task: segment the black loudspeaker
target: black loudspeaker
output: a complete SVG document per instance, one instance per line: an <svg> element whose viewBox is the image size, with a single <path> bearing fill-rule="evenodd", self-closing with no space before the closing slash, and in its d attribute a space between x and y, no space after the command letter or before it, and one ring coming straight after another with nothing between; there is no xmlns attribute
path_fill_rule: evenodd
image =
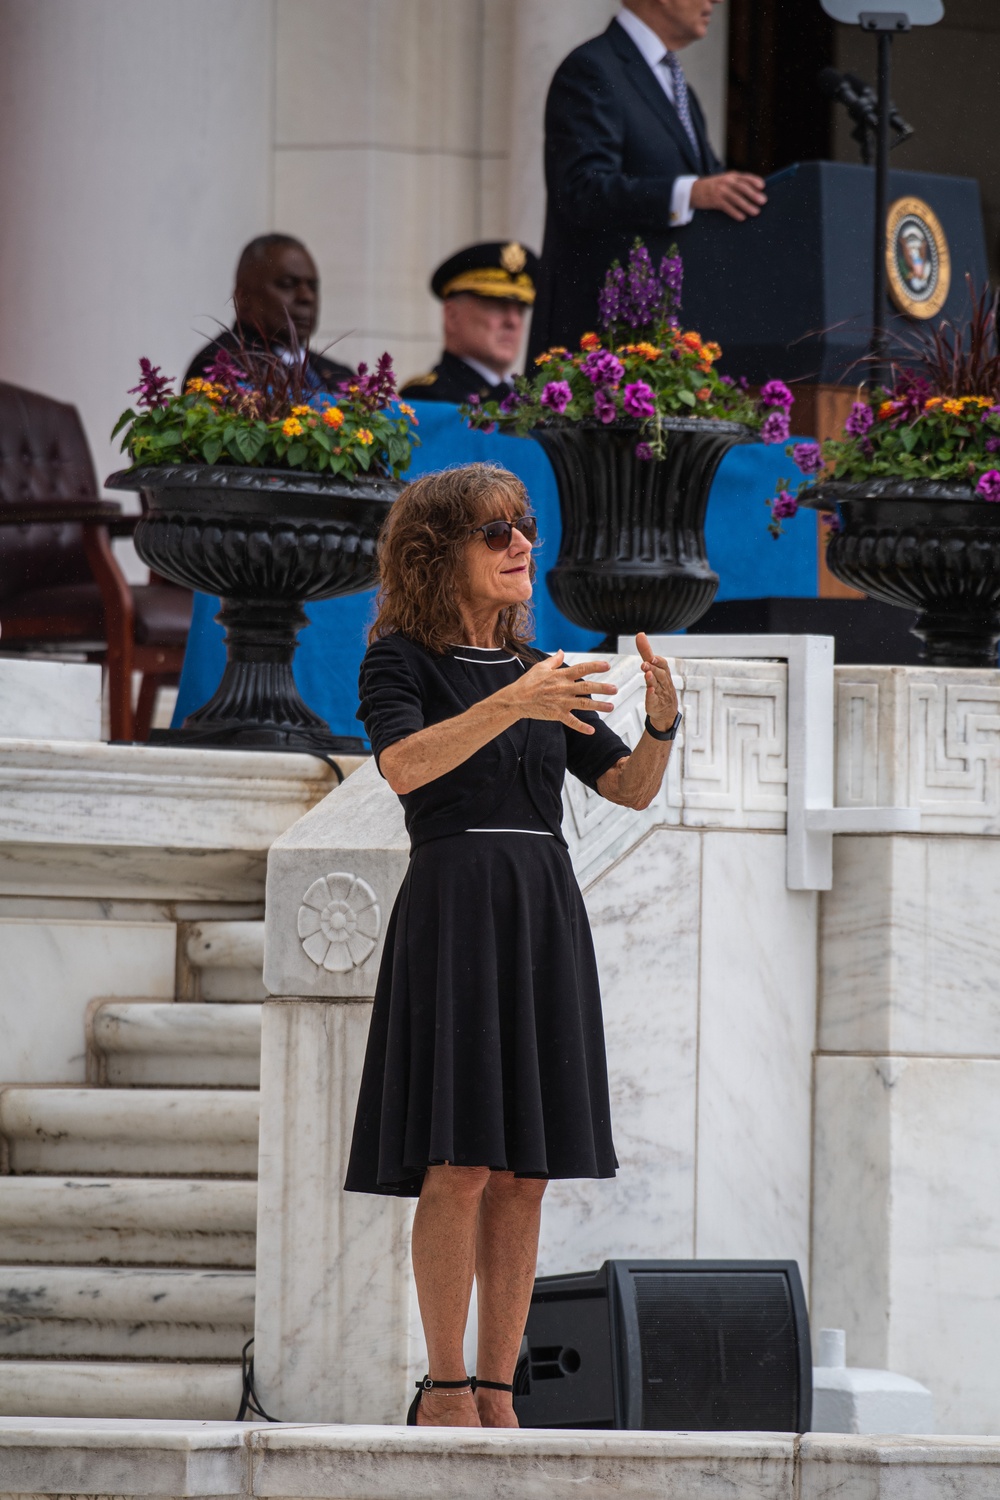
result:
<svg viewBox="0 0 1000 1500"><path fill-rule="evenodd" d="M522 1428L614 1428L677 1431L723 1430L805 1432L811 1427L812 1363L807 1309L797 1263L780 1261L610 1261L597 1272L539 1278L536 1282L515 1378L514 1408Z"/></svg>

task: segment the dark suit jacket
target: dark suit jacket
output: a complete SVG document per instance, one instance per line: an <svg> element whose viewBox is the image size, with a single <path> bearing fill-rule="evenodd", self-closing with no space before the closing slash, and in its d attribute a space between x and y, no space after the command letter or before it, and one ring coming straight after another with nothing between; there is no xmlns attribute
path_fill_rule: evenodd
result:
<svg viewBox="0 0 1000 1500"><path fill-rule="evenodd" d="M581 334L597 327L597 298L607 269L615 258L625 262L636 235L645 241L656 265L678 235L669 222L673 183L678 176L704 176L723 170L708 141L702 110L693 92L688 97L700 149L696 154L679 117L638 48L618 21L612 21L605 32L575 49L559 67L550 86L545 114L545 165L548 200L538 290L531 330L529 358L555 344L575 348Z"/></svg>
<svg viewBox="0 0 1000 1500"><path fill-rule="evenodd" d="M335 395L340 382L353 377L355 371L311 351L308 355L309 377L308 383L313 391L322 391ZM239 348L239 341L235 329L222 332L195 355L184 377L184 388L190 379L204 376L206 369L211 366L220 350L224 350L236 356ZM245 333L244 337L247 347L262 343L257 335Z"/></svg>
<svg viewBox="0 0 1000 1500"><path fill-rule="evenodd" d="M413 377L400 389L399 395L405 399L447 402L458 405L463 404L472 393L484 400L492 399L501 400L513 390L512 383L506 380L492 386L474 369L457 356L444 351L438 364L425 374Z"/></svg>

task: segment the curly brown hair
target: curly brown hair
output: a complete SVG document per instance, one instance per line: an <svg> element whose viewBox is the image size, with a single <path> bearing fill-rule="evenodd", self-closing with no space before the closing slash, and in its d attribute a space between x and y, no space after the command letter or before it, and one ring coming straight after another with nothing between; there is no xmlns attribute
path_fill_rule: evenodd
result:
<svg viewBox="0 0 1000 1500"><path fill-rule="evenodd" d="M475 527L493 519L515 520L529 512L527 489L517 476L496 464L479 463L425 475L406 486L392 507L378 542L379 591L376 602L378 614L369 632L369 643L397 632L439 654L461 639L462 623L458 606L463 552ZM498 611L496 645L518 652L527 648L534 632L529 604L519 603ZM529 575L534 579L533 559Z"/></svg>

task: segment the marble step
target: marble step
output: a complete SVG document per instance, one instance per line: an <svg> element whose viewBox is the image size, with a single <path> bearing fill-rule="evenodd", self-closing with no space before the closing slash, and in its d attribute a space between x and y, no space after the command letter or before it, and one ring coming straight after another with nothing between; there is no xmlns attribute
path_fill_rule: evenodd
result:
<svg viewBox="0 0 1000 1500"><path fill-rule="evenodd" d="M10 1176L0 1179L0 1262L69 1264L114 1263L253 1269L255 1262L257 1186L249 1179L130 1178Z"/></svg>
<svg viewBox="0 0 1000 1500"><path fill-rule="evenodd" d="M257 1170L259 1095L251 1090L123 1089L84 1087L8 1086L0 1090L0 1144L4 1149L7 1171L14 1173L72 1173L137 1175L254 1175Z"/></svg>
<svg viewBox="0 0 1000 1500"><path fill-rule="evenodd" d="M239 1363L107 1361L33 1361L0 1359L0 1410L6 1418L26 1416L120 1419L193 1419L201 1421L224 1421L236 1418L243 1382ZM78 1492L84 1485L85 1473L78 1473L66 1487Z"/></svg>
<svg viewBox="0 0 1000 1500"><path fill-rule="evenodd" d="M153 1003L141 1001L106 1001L91 1012L88 1027L88 1052L98 1065L91 1075L101 1085L213 1087L259 1087L260 1063L261 1005L257 1004Z"/></svg>
<svg viewBox="0 0 1000 1500"><path fill-rule="evenodd" d="M182 951L182 962L186 962L194 978L194 988L184 998L215 1002L260 1001L267 997L263 985L264 922L260 920L242 921L206 920L188 925Z"/></svg>
<svg viewBox="0 0 1000 1500"><path fill-rule="evenodd" d="M21 1265L0 1267L0 1359L60 1358L197 1359L238 1359L243 1345L252 1334L254 1318L254 1274L250 1271L162 1268Z"/></svg>

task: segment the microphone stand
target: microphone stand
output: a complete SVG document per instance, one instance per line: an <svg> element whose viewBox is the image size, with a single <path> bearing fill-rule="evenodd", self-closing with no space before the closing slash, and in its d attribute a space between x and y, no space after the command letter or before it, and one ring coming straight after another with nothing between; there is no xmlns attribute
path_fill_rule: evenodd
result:
<svg viewBox="0 0 1000 1500"><path fill-rule="evenodd" d="M873 328L871 385L886 385L889 377L889 338L886 326L887 258L887 233L891 104L891 50L893 34L911 30L910 17L903 11L891 12L871 11L860 14L861 29L877 33L877 121L875 163L875 225L873 293Z"/></svg>

